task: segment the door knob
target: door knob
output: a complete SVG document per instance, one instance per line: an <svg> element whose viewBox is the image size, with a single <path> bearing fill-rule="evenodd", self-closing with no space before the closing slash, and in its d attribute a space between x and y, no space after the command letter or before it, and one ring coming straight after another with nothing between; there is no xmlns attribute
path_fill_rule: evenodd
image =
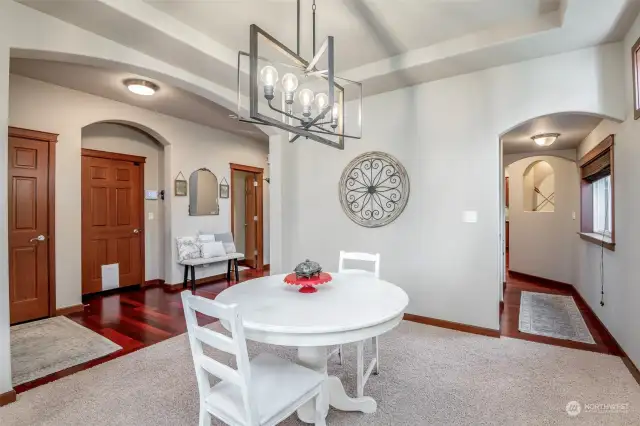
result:
<svg viewBox="0 0 640 426"><path fill-rule="evenodd" d="M133 232L135 234L137 234L141 232L143 230L141 229L134 229Z"/></svg>
<svg viewBox="0 0 640 426"><path fill-rule="evenodd" d="M30 239L30 243L39 242L45 241L46 239L47 238L43 235L40 235L36 237Z"/></svg>

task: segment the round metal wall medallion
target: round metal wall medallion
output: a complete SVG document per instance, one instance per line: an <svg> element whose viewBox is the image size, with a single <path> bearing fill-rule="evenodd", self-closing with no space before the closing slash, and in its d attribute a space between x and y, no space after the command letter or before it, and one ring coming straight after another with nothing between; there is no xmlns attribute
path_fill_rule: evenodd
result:
<svg viewBox="0 0 640 426"><path fill-rule="evenodd" d="M362 154L350 162L343 172L339 187L341 205L347 216L356 223L365 227L379 227L387 225L396 219L403 211L408 201L410 185L407 172L400 162L391 155L375 151Z"/></svg>

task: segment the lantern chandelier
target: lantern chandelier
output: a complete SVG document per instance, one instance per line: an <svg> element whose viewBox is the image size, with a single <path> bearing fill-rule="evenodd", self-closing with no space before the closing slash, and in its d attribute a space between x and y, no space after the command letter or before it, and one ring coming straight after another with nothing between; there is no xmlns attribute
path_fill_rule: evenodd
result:
<svg viewBox="0 0 640 426"><path fill-rule="evenodd" d="M344 137L361 139L362 96L362 83L336 76L334 72L334 39L329 35L320 48L316 51L316 5L314 0L312 6L312 35L313 59L309 62L300 55L300 12L301 0L297 0L297 48L295 52L253 23L250 27L250 53L238 52L238 119L244 122L277 127L289 132L289 139L292 143L302 136L339 149L344 149ZM246 74L246 68L241 61L249 57L249 108L242 108L242 81ZM345 111L345 97L354 101L349 107L349 115ZM278 56L280 60L263 56L265 51L274 56ZM242 111L248 109L249 117L242 117ZM349 117L348 130L345 116Z"/></svg>

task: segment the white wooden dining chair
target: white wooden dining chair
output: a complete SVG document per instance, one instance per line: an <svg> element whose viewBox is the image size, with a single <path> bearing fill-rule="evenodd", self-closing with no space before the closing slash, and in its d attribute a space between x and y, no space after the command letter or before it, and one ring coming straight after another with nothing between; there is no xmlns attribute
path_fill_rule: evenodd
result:
<svg viewBox="0 0 640 426"><path fill-rule="evenodd" d="M338 273L359 273L372 274L378 279L380 275L380 253L375 254L352 252L340 251ZM364 369L364 347L365 341L361 341L357 343L357 396L360 397L364 396L364 387L372 372L376 375L379 374L379 353L378 336L372 338L372 344L375 354L366 371ZM350 260L370 262L374 262L374 268L373 272L360 269L345 268L345 260ZM341 365L343 361L343 349L341 344L337 349ZM334 349L331 354L337 353Z"/></svg>
<svg viewBox="0 0 640 426"><path fill-rule="evenodd" d="M237 305L226 305L194 295L188 290L181 293L191 349L194 362L200 399L200 426L211 426L211 415L230 425L254 426L275 425L287 418L305 403L315 399L315 425L326 426L322 408L321 391L325 377L320 373L269 354L261 354L249 362L242 320ZM198 325L196 312L225 321L230 327L231 337ZM206 355L203 350L203 343L215 349L235 355L237 370ZM212 387L210 381L210 374L221 380Z"/></svg>

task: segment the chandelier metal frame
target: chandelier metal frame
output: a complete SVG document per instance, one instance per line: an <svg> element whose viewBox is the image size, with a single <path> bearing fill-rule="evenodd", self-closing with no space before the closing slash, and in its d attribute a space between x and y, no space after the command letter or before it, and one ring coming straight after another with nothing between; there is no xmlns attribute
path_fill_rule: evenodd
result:
<svg viewBox="0 0 640 426"><path fill-rule="evenodd" d="M313 3L313 40L314 58L309 62L300 55L300 0L297 0L297 52L293 51L254 23L250 27L250 52L238 52L238 77L237 81L238 107L238 119L243 122L247 122L259 125L270 125L290 132L289 142L293 142L303 137L340 149L344 149L344 138L360 139L362 135L362 83L336 76L334 70L334 37L329 35L316 52L315 1ZM275 113L273 116L264 114L259 111L260 92L259 87L259 60L272 63L269 59L260 56L258 45L263 40L281 53L292 63L282 65L294 68L307 77L318 77L328 82L328 104L313 117L309 114L299 117L293 113L291 107L293 94L289 94L289 103L282 96L282 106L274 105L273 88L269 93L265 89L265 96L269 109ZM345 134L345 88L336 79L355 87L359 96L359 102L357 116L358 134ZM242 118L241 91L241 57L249 57L249 118ZM327 69L318 69L317 65L325 53L327 57ZM281 116L281 120L273 117ZM328 139L329 135L335 139ZM325 126L330 125L331 130Z"/></svg>

